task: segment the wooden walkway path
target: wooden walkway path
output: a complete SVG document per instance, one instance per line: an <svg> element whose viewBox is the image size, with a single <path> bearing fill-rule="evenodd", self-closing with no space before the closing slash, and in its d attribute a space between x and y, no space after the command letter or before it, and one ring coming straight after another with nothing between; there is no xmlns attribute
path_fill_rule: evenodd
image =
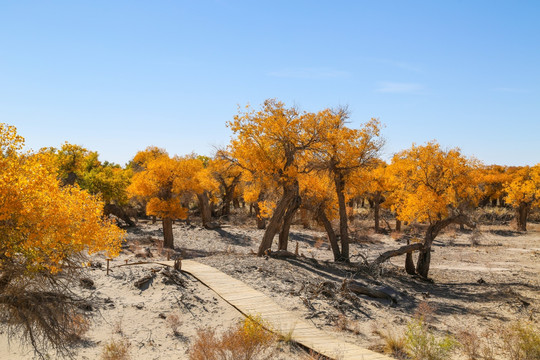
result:
<svg viewBox="0 0 540 360"><path fill-rule="evenodd" d="M390 360L391 358L344 341L333 335L317 328L312 324L300 318L292 312L285 309L263 293L248 286L244 283L214 268L192 260L182 260L182 270L192 275L245 315L259 316L272 327L272 330L323 355L333 359ZM171 266L174 262L167 262Z"/></svg>

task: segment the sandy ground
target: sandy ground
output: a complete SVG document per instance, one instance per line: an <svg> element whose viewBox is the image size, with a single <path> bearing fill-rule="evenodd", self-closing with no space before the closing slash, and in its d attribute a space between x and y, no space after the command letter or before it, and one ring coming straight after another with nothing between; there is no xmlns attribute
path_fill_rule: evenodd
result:
<svg viewBox="0 0 540 360"><path fill-rule="evenodd" d="M335 265L324 233L295 225L291 232L289 248L293 252L297 244L300 255L297 259L278 259L253 256L264 231L256 229L251 218L243 225L227 223L215 230L204 229L197 225L174 224L176 251L169 256L195 259L213 266L274 298L276 302L319 327L364 347L380 349L381 339L377 332L404 332L409 322L420 309L430 320L430 328L437 334L451 333L455 335L464 330L480 334L495 334L504 325L519 319L529 319L538 322L540 304L540 225L531 224L529 233L514 232L507 226L481 226L482 234L477 245L472 245L470 232L452 228L439 236L435 244L430 272L431 282L407 275L403 269L404 257L394 258L375 272L363 265L363 258L371 260L384 251L404 245L395 234L383 235L364 230L354 232L355 228L364 229L372 225L368 221L356 222L352 227L357 240L351 247L353 262L348 265ZM94 282L94 288L76 290L89 299L92 326L76 349L76 359L98 359L105 344L112 339L127 339L132 357L139 359L186 359L198 329L210 327L222 331L241 319L241 315L212 291L186 274L174 275L155 264L119 267L106 276L104 258L97 256L86 276ZM114 266L141 260L136 254L149 250L152 254L151 260L166 259L166 254L160 249L161 225L141 221L137 227L128 230L127 242L121 255L110 263ZM29 350L19 347L15 338L9 345L5 334L0 334L0 359L32 359L34 354ZM377 299L340 290L345 279L388 293L396 300ZM272 357L278 359L308 359L302 350L281 344ZM140 290L134 282L150 274L154 278ZM174 333L170 318L179 318L178 331ZM453 358L465 358L457 352Z"/></svg>

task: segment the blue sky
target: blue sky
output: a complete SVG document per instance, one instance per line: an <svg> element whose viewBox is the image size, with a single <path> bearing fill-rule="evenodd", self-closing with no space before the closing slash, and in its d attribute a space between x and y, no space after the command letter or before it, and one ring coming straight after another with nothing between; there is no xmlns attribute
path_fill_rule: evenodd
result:
<svg viewBox="0 0 540 360"><path fill-rule="evenodd" d="M157 1L0 1L0 121L15 125L30 147L59 146L66 140L99 152L101 159L123 164L148 145L164 147L172 154L200 153L210 156L214 147L226 145L231 135L225 125L237 112L238 105L258 105L268 98L275 98L308 111L348 104L352 112L352 126L357 126L375 116L385 124L385 157L405 148L435 139L446 147L460 147L465 154L474 156L488 164L532 165L540 162L540 1Z"/></svg>

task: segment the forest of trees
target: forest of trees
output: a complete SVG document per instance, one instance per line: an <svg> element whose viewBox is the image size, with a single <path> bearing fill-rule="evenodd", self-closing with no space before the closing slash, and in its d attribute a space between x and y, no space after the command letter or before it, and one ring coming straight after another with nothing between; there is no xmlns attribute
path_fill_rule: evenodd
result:
<svg viewBox="0 0 540 360"><path fill-rule="evenodd" d="M107 251L111 257L118 253L123 233L107 215L112 215L127 226L133 226L138 216L162 220L165 247L174 248L173 221L187 221L196 212L206 228L214 228L230 216L232 207L248 206L258 227L264 229L257 255L261 256L271 251L277 234L277 251L287 252L290 228L294 218L300 215L317 221L325 230L336 262L351 262L349 224L352 208L365 200L373 209L375 231L382 231L379 214L382 209L395 217L395 230L399 231L402 223L423 223L425 231L422 241L399 248L392 255L419 253L416 265L408 255L406 268L408 273L428 278L432 244L439 233L452 223L475 227L471 212L481 206L501 206L514 208L517 230L526 232L528 215L533 208L540 207L540 165L516 167L484 164L461 153L459 149L445 149L434 141L421 145L414 145L394 155L388 163L380 159L385 140L381 137L381 123L374 118L357 128L350 126L348 108L325 109L317 112L304 112L275 100L267 100L257 109L247 107L226 124L233 134L229 145L209 157L192 154L171 156L165 149L150 146L134 155L132 160L124 166L100 161L97 152L67 142L59 148L44 148L34 152L22 150L24 141L13 126L0 123L0 306L10 314L10 327L23 331L33 345L50 344L61 351L70 326L61 325L73 321L75 302L65 290L76 268L84 264L83 252ZM54 332L54 338L44 329L48 326L58 326L67 332ZM27 316L36 307L42 317Z"/></svg>

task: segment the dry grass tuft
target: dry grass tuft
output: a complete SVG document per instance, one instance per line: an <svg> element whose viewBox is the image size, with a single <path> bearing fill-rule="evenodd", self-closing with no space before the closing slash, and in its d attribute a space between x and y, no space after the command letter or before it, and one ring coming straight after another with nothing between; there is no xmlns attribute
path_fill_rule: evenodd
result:
<svg viewBox="0 0 540 360"><path fill-rule="evenodd" d="M502 331L502 337L505 352L509 355L509 360L536 360L540 359L540 326L529 321L516 321L508 326L507 328Z"/></svg>
<svg viewBox="0 0 540 360"><path fill-rule="evenodd" d="M341 331L345 331L349 330L349 322L348 318L344 315L343 314L339 314L336 320L336 321L335 325L337 329Z"/></svg>
<svg viewBox="0 0 540 360"><path fill-rule="evenodd" d="M177 336L180 334L178 330L181 325L182 325L182 321L180 320L179 316L175 314L168 315L166 321L175 336Z"/></svg>
<svg viewBox="0 0 540 360"><path fill-rule="evenodd" d="M119 340L112 340L104 346L103 351L101 357L102 360L128 360L131 358L129 349L130 345L127 339L123 338Z"/></svg>
<svg viewBox="0 0 540 360"><path fill-rule="evenodd" d="M463 352L466 356L468 360L475 360L481 358L481 354L480 337L476 333L472 332L462 329L457 333L457 339L461 346Z"/></svg>
<svg viewBox="0 0 540 360"><path fill-rule="evenodd" d="M391 355L397 359L402 360L408 359L407 351L406 350L407 344L405 336L396 334L393 332L387 331L384 333L379 333L384 342L384 346L383 349L384 353Z"/></svg>
<svg viewBox="0 0 540 360"><path fill-rule="evenodd" d="M203 329L199 330L197 337L189 353L189 360L222 360L235 359L248 360L271 359L273 355L271 351L276 342L276 337L270 332L264 329L257 319L247 318L237 325L230 328L219 338L213 329Z"/></svg>
<svg viewBox="0 0 540 360"><path fill-rule="evenodd" d="M317 237L315 240L314 246L316 249L320 249L325 242L323 238L321 237Z"/></svg>
<svg viewBox="0 0 540 360"><path fill-rule="evenodd" d="M434 318L434 314L436 310L435 306L426 301L423 301L418 304L416 311L415 309L414 317L417 319L421 319L424 322L428 323L432 322Z"/></svg>

